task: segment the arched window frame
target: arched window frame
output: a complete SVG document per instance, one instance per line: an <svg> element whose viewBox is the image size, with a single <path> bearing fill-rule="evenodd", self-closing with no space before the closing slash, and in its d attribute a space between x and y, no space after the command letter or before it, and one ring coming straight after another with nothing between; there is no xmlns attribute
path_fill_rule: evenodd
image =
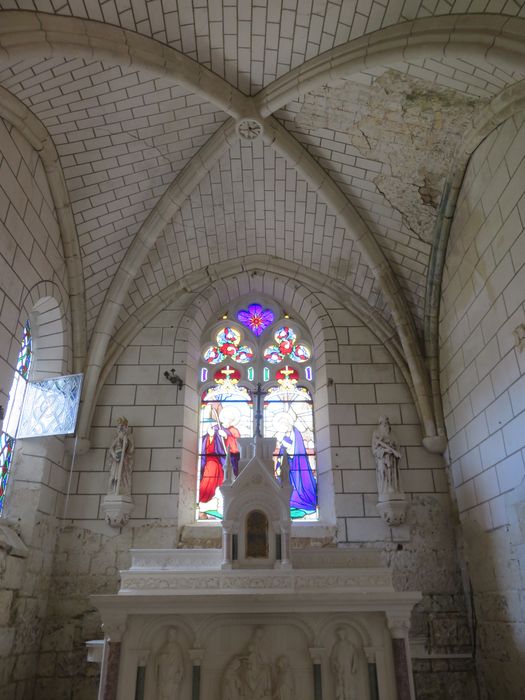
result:
<svg viewBox="0 0 525 700"><path fill-rule="evenodd" d="M278 370L287 365L299 370L300 380L297 385L306 389L310 398L312 429L314 448L313 456L316 461L315 438L315 413L314 409L315 391L315 358L313 354L313 344L309 334L300 320L290 316L275 304L255 297L254 302L259 302L266 308L270 308L274 314L274 320L258 337L246 326L237 320L237 310L247 307L251 300L245 304L237 302L229 307L222 317L208 325L202 334L202 343L200 349L198 387L199 402L198 421L198 469L200 475L202 454L201 445L201 396L215 385L214 374L229 365L242 373L239 385L255 391L259 382L263 393L279 385L274 376ZM234 328L242 335L239 345L250 345L254 351L254 359L247 363L239 364L227 358L216 364L209 364L204 361L204 352L212 345L216 345L215 340L217 334L225 325ZM274 332L283 325L290 325L297 333L297 341L308 345L311 355L307 362L301 363L291 360L271 365L264 360L264 349L274 343ZM199 475L197 481L197 514L199 511ZM253 367L253 378L247 377L247 369ZM203 381L202 370L207 370L207 378ZM255 417L256 407L254 403L253 414L255 431ZM267 380L264 374L265 367L269 369ZM306 367L310 367L309 378L306 377ZM318 520L318 508L313 519ZM300 520L296 522L306 522L306 520Z"/></svg>
<svg viewBox="0 0 525 700"><path fill-rule="evenodd" d="M30 324L32 343L32 352L31 363L26 379L30 383L67 373L72 362L71 339L71 327L66 312L63 290L50 281L40 281L27 294L22 304L22 310L18 328L24 327L26 318ZM31 466L32 456L26 454L15 459L16 453L25 442L19 437L12 445L9 484L7 488L7 497L2 499L1 515L7 518L22 519L27 523L36 511L29 512L23 501L16 498L19 488L30 488L38 493L38 508L42 507L44 512L49 513L54 507L54 502L47 498L48 490L40 488L42 481L42 475L38 466L33 470ZM55 462L56 446L53 438L46 438L45 454L48 448L53 455L52 461L60 468L60 462ZM6 428L5 418L1 427ZM17 414L16 425L21 417ZM39 462L43 453L39 453Z"/></svg>

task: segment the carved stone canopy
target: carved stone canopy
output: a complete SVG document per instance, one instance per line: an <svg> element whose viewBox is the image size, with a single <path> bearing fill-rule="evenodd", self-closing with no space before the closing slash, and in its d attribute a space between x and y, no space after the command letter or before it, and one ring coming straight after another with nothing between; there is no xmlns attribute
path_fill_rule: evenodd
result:
<svg viewBox="0 0 525 700"><path fill-rule="evenodd" d="M224 501L223 532L224 567L229 568L288 566L289 541L291 528L290 509L291 486L288 477L278 480L274 475L273 455L275 447L275 438L258 438L241 440L241 455L238 478L226 478L221 488Z"/></svg>

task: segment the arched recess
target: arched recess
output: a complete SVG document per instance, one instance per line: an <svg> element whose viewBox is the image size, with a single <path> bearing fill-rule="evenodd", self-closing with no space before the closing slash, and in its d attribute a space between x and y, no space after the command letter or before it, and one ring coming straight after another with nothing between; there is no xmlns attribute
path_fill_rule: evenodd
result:
<svg viewBox="0 0 525 700"><path fill-rule="evenodd" d="M57 508L61 495L66 491L66 471L62 468L63 438L53 437L22 439L16 441L11 475L7 493L5 513L6 517L20 520L25 533L30 533L38 512L48 515L59 515ZM67 373L71 368L72 360L70 324L68 318L68 308L57 285L49 281L42 281L30 289L22 303L19 319L20 328L29 318L32 334L32 361L28 379L32 381Z"/></svg>
<svg viewBox="0 0 525 700"><path fill-rule="evenodd" d="M53 283L44 281L37 284L28 293L22 307L25 317L30 320L33 340L33 360L30 376L30 380L38 380L67 373L72 367L71 326L68 316L68 309L57 286Z"/></svg>
<svg viewBox="0 0 525 700"><path fill-rule="evenodd" d="M389 352L400 369L417 405L417 400L395 331L361 299L350 290L299 266L292 268L283 261L264 256L253 256L210 267L165 290L156 298L148 302L135 313L114 337L107 363L100 378L105 379L123 351L139 331L146 326L165 308L169 314L170 324L178 329L173 366L185 382L183 425L187 426L181 437L183 471L180 481L179 516L182 522L193 522L194 514L196 480L195 475L197 436L197 366L202 332L211 318L217 319L229 302L248 294L265 294L292 310L293 314L302 319L311 332L314 344L326 344L336 339L325 307L318 302L317 293L326 301L330 298L359 318L376 336ZM316 419L319 454L330 448L330 436L328 427L330 415ZM326 373L322 369L316 373L318 380L316 400L317 407L327 403ZM328 480L333 477L327 475L323 479Z"/></svg>

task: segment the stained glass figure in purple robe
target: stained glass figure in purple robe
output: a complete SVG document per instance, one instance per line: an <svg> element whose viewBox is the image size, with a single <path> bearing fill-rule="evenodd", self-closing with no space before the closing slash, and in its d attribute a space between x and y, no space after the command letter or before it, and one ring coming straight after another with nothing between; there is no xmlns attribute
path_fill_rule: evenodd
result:
<svg viewBox="0 0 525 700"><path fill-rule="evenodd" d="M278 469L285 450L288 454L289 462L289 476L293 489L290 501L290 508L309 513L315 512L317 504L317 491L312 469L301 432L295 426L291 426L288 433L283 436L279 450Z"/></svg>
<svg viewBox="0 0 525 700"><path fill-rule="evenodd" d="M267 393L264 406L264 436L276 438L275 468L276 476L280 476L282 456L286 451L289 461L289 476L293 489L290 504L291 515L293 519L309 517L315 519L317 506L317 488L315 472L315 449L313 431L313 414L311 396L306 388L297 386L297 371L287 367L284 371L279 371L278 386L270 388Z"/></svg>

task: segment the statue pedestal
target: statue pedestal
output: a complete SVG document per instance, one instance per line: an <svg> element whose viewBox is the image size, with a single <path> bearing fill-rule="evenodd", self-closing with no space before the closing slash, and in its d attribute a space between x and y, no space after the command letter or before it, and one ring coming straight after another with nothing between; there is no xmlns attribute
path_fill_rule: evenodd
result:
<svg viewBox="0 0 525 700"><path fill-rule="evenodd" d="M406 518L408 503L404 494L400 493L389 498L387 497L380 498L377 504L377 509L379 513L389 526L394 527L404 524Z"/></svg>
<svg viewBox="0 0 525 700"><path fill-rule="evenodd" d="M130 515L134 508L134 502L130 496L116 495L107 495L103 498L101 507L105 517L106 522L112 527L117 528L122 528L128 523Z"/></svg>

